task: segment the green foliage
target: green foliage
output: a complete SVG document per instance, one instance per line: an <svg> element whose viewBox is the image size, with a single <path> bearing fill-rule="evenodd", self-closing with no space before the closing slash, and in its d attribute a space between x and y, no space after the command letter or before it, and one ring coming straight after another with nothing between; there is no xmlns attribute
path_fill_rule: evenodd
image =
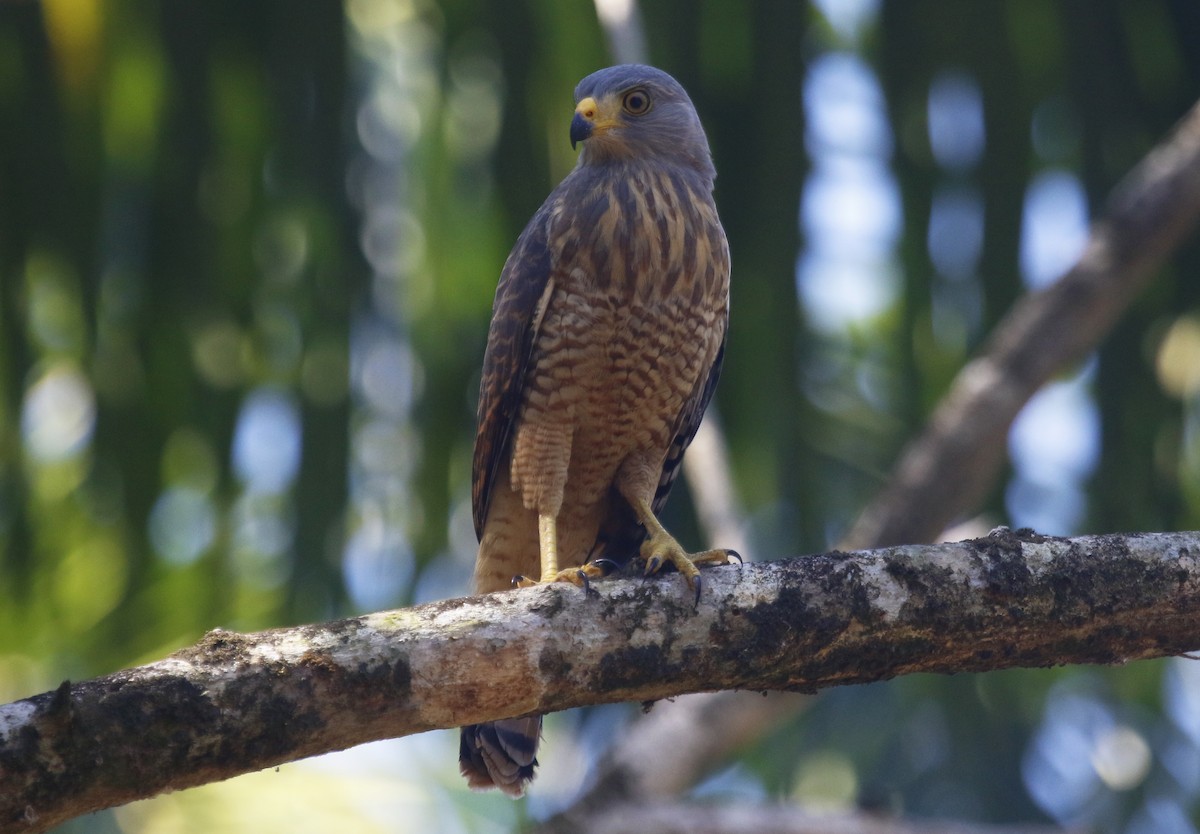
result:
<svg viewBox="0 0 1200 834"><path fill-rule="evenodd" d="M510 244L548 191L574 162L566 137L573 83L610 59L591 4L409 0L186 4L51 0L0 5L0 697L8 700L160 655L218 626L254 630L465 592L472 554L468 488L475 392L493 286ZM735 261L728 363L717 401L759 559L789 556L830 546L874 490L956 373L1022 291L1022 245L1031 185L1049 171L1074 176L1093 216L1117 181L1190 105L1200 78L1200 18L1190 0L971 3L793 4L664 1L641 8L652 62L674 73L693 95L716 153L718 200ZM742 790L741 772L766 794L992 820L1036 819L1043 813L1022 777L1056 703L1088 703L1153 746L1155 761L1191 744L1161 713L1165 665L1139 664L1116 672L1018 671L981 677L922 679L830 693L802 720L761 744L707 791ZM1195 528L1200 522L1200 248L1182 250L1104 345L1080 383L1099 420L1098 456L1078 478L1083 510L1064 524L1077 532ZM849 157L867 162L896 202L898 221L876 255L851 265L884 288L878 308L838 324L806 295L805 265L829 243L804 208L823 175ZM831 149L813 119L811 79L825 57L855 61L879 93L880 140L861 122L841 123ZM525 814L461 792L446 745L447 772L402 775L423 819L455 819L457 830L497 830ZM1153 791L1193 818L1198 788L1156 764L1135 787L1096 787L1097 830L1118 831L1146 816ZM932 138L931 90L944 81L979 96L983 141L975 157L951 164ZM984 226L974 261L950 275L930 221L947 194L978 203ZM1018 472L983 507L986 524L1008 521ZM121 825L165 826L160 812L129 811ZM686 540L699 540L690 512L670 509ZM186 831L189 799L159 810ZM560 754L587 761L587 740Z"/></svg>

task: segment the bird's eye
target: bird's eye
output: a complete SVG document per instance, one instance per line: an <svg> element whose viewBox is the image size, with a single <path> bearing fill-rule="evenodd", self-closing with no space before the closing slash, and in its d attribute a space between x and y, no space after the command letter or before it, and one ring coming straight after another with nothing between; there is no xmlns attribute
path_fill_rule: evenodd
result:
<svg viewBox="0 0 1200 834"><path fill-rule="evenodd" d="M647 112L650 108L650 98L645 89L637 88L626 93L623 99L623 107L625 111L632 115L641 115Z"/></svg>

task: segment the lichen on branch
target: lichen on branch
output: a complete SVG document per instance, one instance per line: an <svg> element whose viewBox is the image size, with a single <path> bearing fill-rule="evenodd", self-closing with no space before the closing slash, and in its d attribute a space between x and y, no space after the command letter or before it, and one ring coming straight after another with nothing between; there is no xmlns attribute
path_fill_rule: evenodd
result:
<svg viewBox="0 0 1200 834"><path fill-rule="evenodd" d="M680 576L596 582L589 593L570 585L553 585L442 602L328 623L248 634L214 630L194 646L155 663L83 682L0 707L0 831L36 832L83 813L382 738L519 715L615 701L648 701L693 692L734 689L812 691L834 685L879 680L914 672L952 672L1073 663L1115 663L1200 649L1200 533L1162 533L1057 539L1002 529L985 538L953 544L900 547L707 569L703 602L696 608Z"/></svg>

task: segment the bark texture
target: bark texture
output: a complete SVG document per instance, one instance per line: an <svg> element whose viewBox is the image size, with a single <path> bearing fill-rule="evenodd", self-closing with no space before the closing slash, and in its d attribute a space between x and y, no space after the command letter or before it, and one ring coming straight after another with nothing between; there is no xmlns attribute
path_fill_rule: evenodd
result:
<svg viewBox="0 0 1200 834"><path fill-rule="evenodd" d="M1115 663L1200 649L1200 533L1165 533L1056 539L1002 529L988 537L960 543L843 553L705 570L705 595L698 609L679 575L650 580L627 578L595 583L590 594L564 584L448 601L330 623L247 635L215 630L195 646L155 663L0 706L0 831L38 832L78 814L381 738L590 704L649 700L718 689L813 691L832 685L873 681L913 672L952 672L1073 663Z"/></svg>

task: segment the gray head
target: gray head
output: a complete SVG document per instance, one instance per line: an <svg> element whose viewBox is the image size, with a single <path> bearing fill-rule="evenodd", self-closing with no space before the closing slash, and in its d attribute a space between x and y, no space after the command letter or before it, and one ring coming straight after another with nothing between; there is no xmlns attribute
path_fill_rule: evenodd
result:
<svg viewBox="0 0 1200 834"><path fill-rule="evenodd" d="M585 143L579 158L580 166L615 160L648 160L652 158L691 167L707 177L716 176L707 140L691 100L680 84L668 74L651 66L628 64L599 70L580 81L574 92L576 107L570 133L572 144Z"/></svg>

